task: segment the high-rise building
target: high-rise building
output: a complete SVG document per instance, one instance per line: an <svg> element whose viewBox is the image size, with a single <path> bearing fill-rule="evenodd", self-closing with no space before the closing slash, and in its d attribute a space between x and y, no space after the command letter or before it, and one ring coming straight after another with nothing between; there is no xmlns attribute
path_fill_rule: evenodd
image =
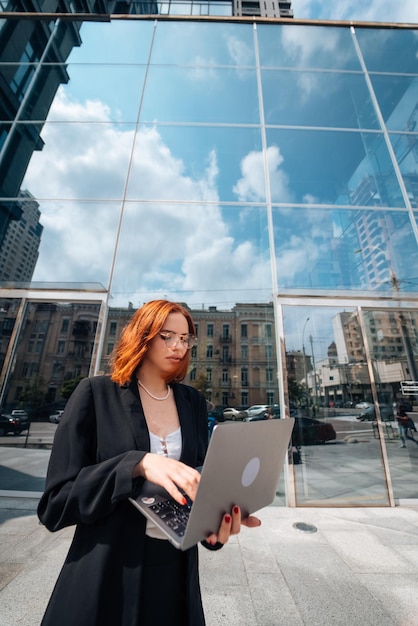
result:
<svg viewBox="0 0 418 626"><path fill-rule="evenodd" d="M40 222L40 217L39 204L27 190L20 192L19 197L21 198L20 207L22 211L21 217L17 220L10 221L3 243L0 249L0 282L6 282L12 281L21 282L31 281L39 253L39 249L43 228Z"/></svg>

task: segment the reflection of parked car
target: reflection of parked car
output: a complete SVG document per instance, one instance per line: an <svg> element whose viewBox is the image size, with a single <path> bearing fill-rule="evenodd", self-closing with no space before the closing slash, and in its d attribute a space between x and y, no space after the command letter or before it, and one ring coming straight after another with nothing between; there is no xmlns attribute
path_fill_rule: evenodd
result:
<svg viewBox="0 0 418 626"><path fill-rule="evenodd" d="M14 417L18 417L25 420L28 418L28 414L27 414L26 410L20 409L14 409L13 411L12 409L11 415Z"/></svg>
<svg viewBox="0 0 418 626"><path fill-rule="evenodd" d="M297 447L305 445L310 445L323 443L337 439L336 438L336 433L332 424L312 418L295 416L295 423L292 435L292 444Z"/></svg>
<svg viewBox="0 0 418 626"><path fill-rule="evenodd" d="M366 409L373 406L373 404L369 402L362 401L362 402L357 403L355 406L356 409Z"/></svg>
<svg viewBox="0 0 418 626"><path fill-rule="evenodd" d="M374 405L370 405L368 408L362 409L357 417L358 420L363 421L374 421L376 418L376 414ZM394 418L393 411L393 407L390 405L379 405L381 417L382 421L390 421Z"/></svg>
<svg viewBox="0 0 418 626"><path fill-rule="evenodd" d="M247 410L247 413L248 417L252 417L261 414L265 413L268 409L270 405L264 404L262 405L254 405L250 406Z"/></svg>
<svg viewBox="0 0 418 626"><path fill-rule="evenodd" d="M57 410L49 416L49 421L52 423L59 423L61 417L64 411L62 410Z"/></svg>
<svg viewBox="0 0 418 626"><path fill-rule="evenodd" d="M17 435L29 428L29 422L28 418L20 417L12 415L8 415L2 414L0 417L0 436L6 435L8 433L12 433Z"/></svg>
<svg viewBox="0 0 418 626"><path fill-rule="evenodd" d="M224 409L223 414L224 419L233 420L243 420L248 415L246 411L245 411L230 407Z"/></svg>

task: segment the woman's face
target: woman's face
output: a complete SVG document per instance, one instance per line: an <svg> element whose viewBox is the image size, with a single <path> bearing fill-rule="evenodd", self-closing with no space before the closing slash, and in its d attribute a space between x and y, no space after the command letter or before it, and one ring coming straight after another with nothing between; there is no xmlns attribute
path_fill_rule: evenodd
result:
<svg viewBox="0 0 418 626"><path fill-rule="evenodd" d="M170 348L164 338L159 334L149 343L148 350L142 362L142 366L150 366L159 372L166 374L176 370L178 364L184 357L187 351L187 347L180 340L180 336L188 335L189 331L187 319L180 313L176 312L168 315L164 325L160 332L167 337L169 332L172 337L173 344Z"/></svg>

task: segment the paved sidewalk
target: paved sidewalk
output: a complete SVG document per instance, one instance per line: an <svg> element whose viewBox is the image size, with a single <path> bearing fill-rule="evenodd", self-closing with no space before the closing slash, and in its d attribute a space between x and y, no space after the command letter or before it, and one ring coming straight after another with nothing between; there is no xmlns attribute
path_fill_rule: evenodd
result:
<svg viewBox="0 0 418 626"><path fill-rule="evenodd" d="M214 553L201 549L201 577L204 603L208 626L418 626L418 508L295 509L269 507L258 514L264 524L258 529L245 529L221 551ZM39 524L35 512L37 498L12 498L4 495L0 501L0 626L38 626L53 586L71 541L73 528L52 534ZM317 532L306 532L294 527L299 522L316 528Z"/></svg>

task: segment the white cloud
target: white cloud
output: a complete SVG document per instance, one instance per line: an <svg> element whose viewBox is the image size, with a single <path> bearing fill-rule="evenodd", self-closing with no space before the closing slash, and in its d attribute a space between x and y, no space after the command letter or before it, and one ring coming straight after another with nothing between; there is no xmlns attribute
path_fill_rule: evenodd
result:
<svg viewBox="0 0 418 626"><path fill-rule="evenodd" d="M217 191L218 163L215 149L208 154L204 171L198 177L187 174L184 163L164 141L156 127L141 128L134 139L133 127L111 124L108 108L98 101L74 102L61 91L57 96L42 134L45 144L43 151L34 153L23 184L40 202L41 222L45 227L34 281L99 281L106 285L109 275L130 154L133 158L120 237L120 244L115 267L112 305L122 305L151 297L167 295L188 301L209 302L223 292L227 294L228 306L242 299L249 300L246 290L254 290L251 299L257 301L262 288L271 293L269 266L249 241L237 241L224 222ZM188 204L172 204L174 198ZM68 123L72 119L78 119L77 123Z"/></svg>
<svg viewBox="0 0 418 626"><path fill-rule="evenodd" d="M294 18L307 19L322 19L363 21L394 22L418 23L418 3L414 0L403 0L400 2L393 2L393 0L368 0L368 2L362 2L358 0L340 0L337 2L330 2L330 0L292 0L292 7L294 14Z"/></svg>
<svg viewBox="0 0 418 626"><path fill-rule="evenodd" d="M238 180L233 190L240 201L251 202L265 202L266 198L266 192L264 174L264 164L263 153L260 151L252 151L243 158L241 162L241 168L242 178ZM279 147L270 145L267 149L267 156L270 179L271 195L274 201L279 202L287 202L291 201L291 195L289 189L289 180L287 174L283 171L282 167L284 160Z"/></svg>

